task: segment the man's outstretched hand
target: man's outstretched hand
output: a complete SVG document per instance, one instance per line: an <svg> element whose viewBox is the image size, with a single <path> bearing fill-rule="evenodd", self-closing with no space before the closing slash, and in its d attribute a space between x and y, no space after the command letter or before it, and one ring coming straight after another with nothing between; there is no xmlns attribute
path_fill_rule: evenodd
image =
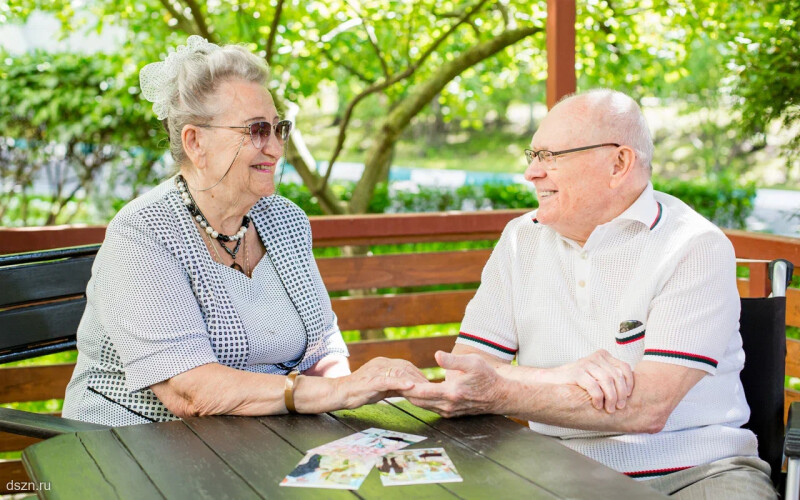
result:
<svg viewBox="0 0 800 500"><path fill-rule="evenodd" d="M416 384L414 388L400 393L412 404L428 409L448 418L465 415L502 413L505 397L503 393L505 381L489 363L477 354L460 355L437 351L435 357L438 364L446 370L445 382L439 383Z"/></svg>

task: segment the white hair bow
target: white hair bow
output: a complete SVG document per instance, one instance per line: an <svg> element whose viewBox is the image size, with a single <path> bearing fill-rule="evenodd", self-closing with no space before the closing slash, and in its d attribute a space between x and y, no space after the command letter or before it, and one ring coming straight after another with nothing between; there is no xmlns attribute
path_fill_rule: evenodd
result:
<svg viewBox="0 0 800 500"><path fill-rule="evenodd" d="M201 36L192 35L187 38L186 45L180 45L174 51L170 52L164 61L147 64L141 70L139 76L142 95L146 100L153 103L153 110L159 120L167 118L169 99L174 91L179 70L186 58L199 51L210 53L220 49L218 45L209 42Z"/></svg>

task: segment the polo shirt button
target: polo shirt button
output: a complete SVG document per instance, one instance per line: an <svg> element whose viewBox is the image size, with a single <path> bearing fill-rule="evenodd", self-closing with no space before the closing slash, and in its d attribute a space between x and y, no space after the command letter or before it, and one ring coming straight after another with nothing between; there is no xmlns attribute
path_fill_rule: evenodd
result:
<svg viewBox="0 0 800 500"><path fill-rule="evenodd" d="M584 251L580 255L581 259L586 260L588 257L588 253Z"/></svg>
<svg viewBox="0 0 800 500"><path fill-rule="evenodd" d="M579 287L583 288L584 287L586 286L586 282L584 280L580 280L578 283Z"/></svg>

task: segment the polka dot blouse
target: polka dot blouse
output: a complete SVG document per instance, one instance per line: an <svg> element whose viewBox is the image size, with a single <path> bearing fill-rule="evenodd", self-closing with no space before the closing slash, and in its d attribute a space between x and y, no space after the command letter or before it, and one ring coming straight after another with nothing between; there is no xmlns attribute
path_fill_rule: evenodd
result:
<svg viewBox="0 0 800 500"><path fill-rule="evenodd" d="M285 374L292 366L304 371L328 354L348 354L311 250L311 233L308 219L299 207L279 195L261 199L250 211L253 223L268 252L253 269L252 278L213 261L171 178L125 206L108 225L105 241L96 257L87 289L87 305L78 330L78 362L66 392L63 417L117 426L176 419L148 387L200 365L216 363L251 372Z"/></svg>

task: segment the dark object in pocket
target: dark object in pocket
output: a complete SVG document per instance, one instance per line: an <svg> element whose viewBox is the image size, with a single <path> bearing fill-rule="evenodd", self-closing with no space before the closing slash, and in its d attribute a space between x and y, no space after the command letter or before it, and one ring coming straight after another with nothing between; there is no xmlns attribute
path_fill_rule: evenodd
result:
<svg viewBox="0 0 800 500"><path fill-rule="evenodd" d="M619 333L624 333L635 329L643 325L641 321L635 320L628 320L620 323Z"/></svg>

